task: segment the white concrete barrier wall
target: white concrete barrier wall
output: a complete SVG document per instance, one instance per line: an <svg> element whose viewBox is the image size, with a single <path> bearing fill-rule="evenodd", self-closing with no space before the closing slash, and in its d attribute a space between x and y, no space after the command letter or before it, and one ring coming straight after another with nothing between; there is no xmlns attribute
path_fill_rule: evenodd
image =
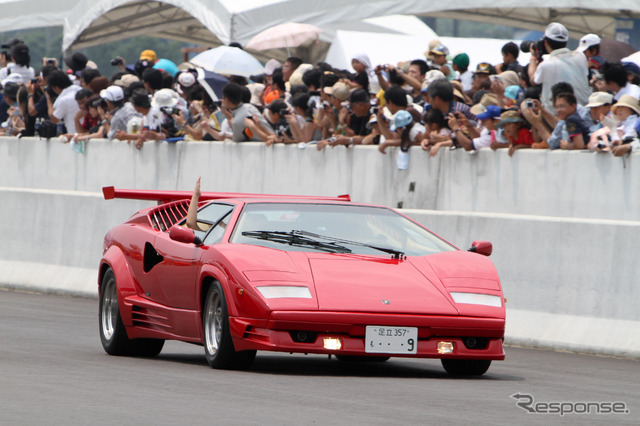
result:
<svg viewBox="0 0 640 426"><path fill-rule="evenodd" d="M150 203L132 200L103 200L99 188L108 184L126 188L191 189L197 175L202 175L204 190L335 195L350 192L354 200L395 206L400 201L406 206L427 204L439 207L458 184L472 200L458 200L454 202L476 206L491 204L488 200L505 198L517 214L474 211L404 210L404 212L462 248L467 248L473 240L490 240L495 245L492 258L500 273L507 301L507 342L640 358L640 312L635 308L639 299L637 248L640 239L640 222L619 219L637 210L638 192L624 181L635 177L631 164L639 157L633 156L625 160L585 153L517 152L528 156L510 158L501 152L481 152L474 156L456 151L439 153L439 159L425 158L424 153L414 150L412 153L412 167L423 162L429 166L424 170L397 171L392 150L384 157L373 147L335 148L324 151L301 150L294 146L267 148L258 144L198 143L196 144L149 143L140 152L125 143L91 142L85 154L76 154L67 146L54 141L0 139L0 285L96 297L97 267L106 231ZM522 186L540 192L504 194L504 186L515 176L522 176L522 168L546 179L562 180L562 187L585 192L591 195L572 198L589 205L592 211L600 209L598 196L605 196L612 204L599 212L618 220L525 215L516 208L526 199L532 206L535 198L551 204L553 191L540 184L540 179ZM595 165L597 180L610 185L609 193L596 189L597 196L584 185L583 173L564 174L570 162L576 171ZM553 159L558 176L552 179L540 167ZM556 200L564 214L576 210L568 200ZM408 192L410 182L416 182L416 192ZM622 194L631 190L629 200ZM464 179L472 189L464 188Z"/></svg>
<svg viewBox="0 0 640 426"><path fill-rule="evenodd" d="M198 175L202 175L204 190L216 191L335 195L349 192L354 200L396 206L401 202L405 208L524 214L558 217L589 218L636 221L640 219L640 176L640 154L622 158L586 152L535 150L520 150L511 158L505 150L482 150L476 154L443 150L434 158L416 147L412 148L409 170L396 169L396 151L390 148L385 156L380 154L375 146L335 147L319 152L312 146L302 150L293 145L267 147L262 143L204 142L173 143L149 142L140 151L125 142L89 141L85 154L78 154L57 140L0 138L0 186L9 187L98 191L104 186L146 189L191 189ZM410 191L411 182L416 189Z"/></svg>

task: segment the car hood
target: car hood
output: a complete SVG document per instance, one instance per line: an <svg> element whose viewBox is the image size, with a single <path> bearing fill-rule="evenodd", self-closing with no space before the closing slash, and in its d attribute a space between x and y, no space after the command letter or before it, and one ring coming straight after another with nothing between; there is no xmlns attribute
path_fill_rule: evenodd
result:
<svg viewBox="0 0 640 426"><path fill-rule="evenodd" d="M499 279L493 263L484 256L473 253L454 251L398 260L383 256L320 253L288 251L243 244L231 244L224 249L230 267L239 271L252 286L269 285L309 285L313 299L282 298L265 300L270 309L290 310L314 310L348 312L397 313L432 315L453 315L470 314L483 316L496 314L469 310L472 305L456 305L450 295L450 291L474 292L494 294L502 294Z"/></svg>
<svg viewBox="0 0 640 426"><path fill-rule="evenodd" d="M315 285L319 309L330 311L343 311L446 315L458 315L458 311L436 278L435 284L416 268L410 260L400 261L366 257L309 256L309 261Z"/></svg>

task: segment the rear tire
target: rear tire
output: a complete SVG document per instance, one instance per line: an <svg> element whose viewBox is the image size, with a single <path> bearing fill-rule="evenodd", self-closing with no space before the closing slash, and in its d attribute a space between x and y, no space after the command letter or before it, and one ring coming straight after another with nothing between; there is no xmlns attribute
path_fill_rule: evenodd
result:
<svg viewBox="0 0 640 426"><path fill-rule="evenodd" d="M442 364L447 373L456 376L480 376L487 372L491 364L491 360L477 360L455 359L441 359Z"/></svg>
<svg viewBox="0 0 640 426"><path fill-rule="evenodd" d="M208 289L204 303L203 314L204 348L207 361L212 368L221 369L244 369L249 367L255 358L256 350L239 351L235 351L230 333L228 313L226 299L224 293L220 284L216 280Z"/></svg>
<svg viewBox="0 0 640 426"><path fill-rule="evenodd" d="M119 311L117 296L117 287L114 272L109 268L105 273L102 282L99 305L99 327L101 342L105 351L111 355L117 356L130 355L146 357L152 357L159 354L164 344L164 340L158 339L129 339Z"/></svg>

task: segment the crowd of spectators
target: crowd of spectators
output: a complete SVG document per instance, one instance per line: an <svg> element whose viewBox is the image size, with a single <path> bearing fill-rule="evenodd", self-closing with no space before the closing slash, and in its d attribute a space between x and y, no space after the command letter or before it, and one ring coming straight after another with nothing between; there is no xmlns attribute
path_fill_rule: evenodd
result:
<svg viewBox="0 0 640 426"><path fill-rule="evenodd" d="M423 58L396 64L372 64L365 52L352 57L353 72L336 69L327 63L307 64L294 56L281 63L273 59L266 63L263 74L249 78L230 75L217 100L198 78L197 71L187 64L179 68L167 59L158 59L154 51L144 50L133 65L127 66L121 57L110 62L117 71L107 78L86 56L78 52L65 58L63 67L56 59L44 58L37 73L30 65L29 47L15 38L4 44L0 59L1 100L0 104L1 135L56 137L79 146L90 139L115 139L131 142L140 150L146 141L261 141L268 146L278 143L296 143L302 148L313 145L319 150L330 147L374 144L383 155L388 147L396 146L398 168L407 169L412 145L435 156L444 148L476 151L482 148L507 149L510 156L520 149L559 149L610 152L618 157L640 148L638 133L640 129L640 68L633 62L606 63L600 55L600 38L594 34L584 35L575 51L567 48L568 30L556 22L547 26L543 39L519 46L511 41L502 47L502 64L480 63L472 70L468 53L451 54L446 46L434 39ZM531 51L530 63L520 64L517 60L521 50Z"/></svg>

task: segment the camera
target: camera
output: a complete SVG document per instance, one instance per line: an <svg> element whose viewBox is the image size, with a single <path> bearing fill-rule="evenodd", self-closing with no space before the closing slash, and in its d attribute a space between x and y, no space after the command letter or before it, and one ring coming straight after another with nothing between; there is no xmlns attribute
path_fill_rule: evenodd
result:
<svg viewBox="0 0 640 426"><path fill-rule="evenodd" d="M608 135L598 135L597 140L598 140L597 147L599 149L603 149L608 147L611 142L610 135L606 134Z"/></svg>
<svg viewBox="0 0 640 426"><path fill-rule="evenodd" d="M105 100L101 98L98 98L92 102L90 106L97 109L99 107L103 109L103 110L107 110L107 105Z"/></svg>
<svg viewBox="0 0 640 426"><path fill-rule="evenodd" d="M153 65L148 60L144 59L140 60L138 60L134 65L134 70L138 76L142 76L143 71Z"/></svg>
<svg viewBox="0 0 640 426"><path fill-rule="evenodd" d="M282 109L281 109L279 113L281 116L285 116L290 114L290 111L288 109L284 108Z"/></svg>
<svg viewBox="0 0 640 426"><path fill-rule="evenodd" d="M491 75L490 78L493 82L494 81L501 83L502 82L502 78L500 76L496 75Z"/></svg>
<svg viewBox="0 0 640 426"><path fill-rule="evenodd" d="M535 108L535 102L531 99L525 99L524 102L524 106L529 109Z"/></svg>
<svg viewBox="0 0 640 426"><path fill-rule="evenodd" d="M166 116L170 116L179 114L180 110L177 108L173 107L161 107L160 109Z"/></svg>
<svg viewBox="0 0 640 426"><path fill-rule="evenodd" d="M111 66L115 66L124 65L124 61L123 59L119 57L114 57L116 58L111 59L110 64Z"/></svg>
<svg viewBox="0 0 640 426"><path fill-rule="evenodd" d="M46 60L46 64L49 65L54 65L56 64L56 60L53 58L47 58Z"/></svg>
<svg viewBox="0 0 640 426"><path fill-rule="evenodd" d="M531 53L539 62L542 61L542 55L546 53L546 49L544 43L544 39L539 39L541 40L533 41L527 40L523 41L520 45L520 50L524 53Z"/></svg>

